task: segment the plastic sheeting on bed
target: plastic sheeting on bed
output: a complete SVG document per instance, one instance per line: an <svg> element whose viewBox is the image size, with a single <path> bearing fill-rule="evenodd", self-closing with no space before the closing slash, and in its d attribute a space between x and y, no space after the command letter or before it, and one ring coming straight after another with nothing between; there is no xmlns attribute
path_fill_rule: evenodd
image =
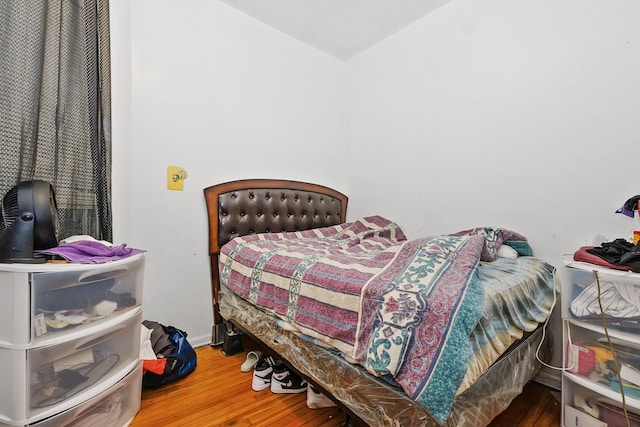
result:
<svg viewBox="0 0 640 427"><path fill-rule="evenodd" d="M300 372L328 392L351 412L369 425L384 426L441 426L438 422L430 416L424 407L412 400L401 390L369 374L362 368L349 362L330 350L311 343L295 333L280 328L274 318L245 301L222 286L220 297L221 314L226 319L232 321L268 346L291 364ZM523 385L536 375L541 366L536 360L536 354L542 336L542 329L538 328L529 337L507 351L504 356L496 362L470 387L456 397L451 413L444 426L479 426L488 424L496 415L503 411L522 390ZM551 353L551 343L547 339L540 349L540 358L548 363Z"/></svg>

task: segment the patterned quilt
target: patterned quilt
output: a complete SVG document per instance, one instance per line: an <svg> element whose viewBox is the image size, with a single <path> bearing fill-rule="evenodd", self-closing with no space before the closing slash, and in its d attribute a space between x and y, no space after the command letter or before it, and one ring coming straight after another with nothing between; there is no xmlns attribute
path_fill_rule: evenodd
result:
<svg viewBox="0 0 640 427"><path fill-rule="evenodd" d="M221 283L241 297L279 317L290 327L337 349L348 359L361 365L373 374L402 387L407 394L427 408L434 417L442 422L447 419L454 397L466 373L469 356L469 336L481 316L483 305L483 290L477 273L480 260L493 260L500 245L507 242L519 250L529 251L525 237L507 230L480 228L449 235L413 240L408 240L396 224L377 215L337 226L292 233L271 233L238 237L222 247L220 258Z"/></svg>

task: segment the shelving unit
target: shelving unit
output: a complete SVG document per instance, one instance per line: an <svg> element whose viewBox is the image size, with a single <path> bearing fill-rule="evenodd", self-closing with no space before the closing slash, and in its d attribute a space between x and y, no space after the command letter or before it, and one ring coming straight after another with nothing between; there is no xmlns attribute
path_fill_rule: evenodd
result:
<svg viewBox="0 0 640 427"><path fill-rule="evenodd" d="M0 331L0 384L0 426L53 426L64 425L121 426L129 424L140 408L142 366L139 357L140 325L142 321L142 293L144 270L144 254L104 264L0 264L0 287L3 297L0 301L0 321L4 326Z"/></svg>
<svg viewBox="0 0 640 427"><path fill-rule="evenodd" d="M624 399L617 378L617 363L625 363L640 372L640 321L629 317L614 316L604 303L604 323L599 308L607 293L618 295L626 290L633 296L638 289L640 296L640 274L596 266L566 259L563 266L562 286L563 352L564 367L562 381L563 426L609 427L627 425L622 407L625 407L632 426L640 425L640 386L625 380ZM593 291L593 298L583 298L589 291ZM598 281L600 286L600 303L598 303Z"/></svg>

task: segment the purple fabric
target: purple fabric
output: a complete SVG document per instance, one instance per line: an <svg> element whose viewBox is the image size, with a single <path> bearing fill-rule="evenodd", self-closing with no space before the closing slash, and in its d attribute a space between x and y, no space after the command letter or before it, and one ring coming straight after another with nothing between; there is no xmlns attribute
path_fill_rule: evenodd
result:
<svg viewBox="0 0 640 427"><path fill-rule="evenodd" d="M44 254L61 256L70 262L90 264L97 263L104 263L121 259L144 252L142 250L126 247L126 244L111 247L98 242L86 240L63 244L50 249L39 251Z"/></svg>

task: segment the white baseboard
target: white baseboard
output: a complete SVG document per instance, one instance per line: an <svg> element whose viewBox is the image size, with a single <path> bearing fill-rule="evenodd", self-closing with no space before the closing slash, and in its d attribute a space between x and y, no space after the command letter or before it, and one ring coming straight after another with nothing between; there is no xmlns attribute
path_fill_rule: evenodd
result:
<svg viewBox="0 0 640 427"><path fill-rule="evenodd" d="M206 335L195 337L190 336L192 335L188 335L188 340L191 345L191 346L195 348L211 344L211 335Z"/></svg>

